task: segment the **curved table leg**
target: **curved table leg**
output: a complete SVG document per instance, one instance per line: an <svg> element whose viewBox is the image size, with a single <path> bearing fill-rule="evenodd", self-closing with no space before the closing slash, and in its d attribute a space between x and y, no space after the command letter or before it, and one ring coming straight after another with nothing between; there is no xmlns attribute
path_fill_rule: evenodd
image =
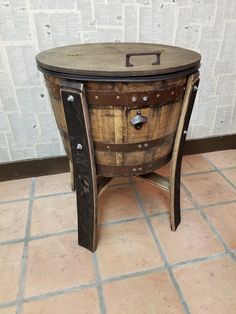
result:
<svg viewBox="0 0 236 314"><path fill-rule="evenodd" d="M97 228L97 182L95 164L94 151L90 127L88 109L86 99L84 95L84 88L83 84L76 84L76 86L72 84L72 86L66 86L61 89L61 93L68 130L72 156L72 163L75 181L75 185L77 198L78 228L78 244L93 252L96 250L97 238L96 234Z"/></svg>
<svg viewBox="0 0 236 314"><path fill-rule="evenodd" d="M152 184L157 187L169 192L170 198L170 218L171 230L175 231L180 223L181 219L180 198L180 188L181 168L183 147L185 142L188 127L199 82L199 77L198 72L194 74L189 76L189 77L183 103L176 135L172 155L170 173L169 177L164 177L159 174L155 173L150 173L143 175L138 176L139 178Z"/></svg>
<svg viewBox="0 0 236 314"><path fill-rule="evenodd" d="M169 181L170 195L170 218L171 230L175 231L177 228L181 220L180 205L180 185L182 157L183 148L185 141L189 124L194 102L198 88L199 80L199 75L195 73L189 76L188 80L185 94L182 107L180 118L178 126L172 155Z"/></svg>

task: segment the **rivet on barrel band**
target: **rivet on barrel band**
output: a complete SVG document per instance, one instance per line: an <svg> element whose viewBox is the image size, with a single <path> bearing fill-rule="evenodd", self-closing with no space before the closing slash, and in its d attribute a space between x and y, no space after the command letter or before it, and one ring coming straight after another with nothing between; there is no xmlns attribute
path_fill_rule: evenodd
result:
<svg viewBox="0 0 236 314"><path fill-rule="evenodd" d="M120 98L119 94L118 96L117 94L116 99L119 100Z"/></svg>
<svg viewBox="0 0 236 314"><path fill-rule="evenodd" d="M131 98L132 102L136 102L137 98L135 96L131 96L133 97Z"/></svg>
<svg viewBox="0 0 236 314"><path fill-rule="evenodd" d="M98 99L98 96L96 94L95 99Z"/></svg>
<svg viewBox="0 0 236 314"><path fill-rule="evenodd" d="M160 94L157 94L156 97L159 98L160 96Z"/></svg>
<svg viewBox="0 0 236 314"><path fill-rule="evenodd" d="M142 144L140 144L139 143L138 148L142 148Z"/></svg>
<svg viewBox="0 0 236 314"><path fill-rule="evenodd" d="M148 96L143 96L143 101L147 102L146 101L148 100Z"/></svg>

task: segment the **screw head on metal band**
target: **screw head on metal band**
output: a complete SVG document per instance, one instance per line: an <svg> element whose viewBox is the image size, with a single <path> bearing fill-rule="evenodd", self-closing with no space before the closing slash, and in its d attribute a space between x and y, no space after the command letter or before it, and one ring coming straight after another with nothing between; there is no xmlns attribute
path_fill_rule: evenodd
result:
<svg viewBox="0 0 236 314"><path fill-rule="evenodd" d="M74 97L71 95L69 95L67 99L68 102L74 102Z"/></svg>
<svg viewBox="0 0 236 314"><path fill-rule="evenodd" d="M143 101L147 102L146 101L148 100L148 96L143 96Z"/></svg>
<svg viewBox="0 0 236 314"><path fill-rule="evenodd" d="M133 101L131 102L136 102L137 99L136 96L132 96L131 100Z"/></svg>
<svg viewBox="0 0 236 314"><path fill-rule="evenodd" d="M77 143L77 149L80 150L84 147L79 143L78 145Z"/></svg>

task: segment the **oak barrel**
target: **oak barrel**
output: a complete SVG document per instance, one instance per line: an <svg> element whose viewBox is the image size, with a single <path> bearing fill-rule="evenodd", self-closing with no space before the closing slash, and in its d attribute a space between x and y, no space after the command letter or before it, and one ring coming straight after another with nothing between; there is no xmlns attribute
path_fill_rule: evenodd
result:
<svg viewBox="0 0 236 314"><path fill-rule="evenodd" d="M111 43L107 44L95 44L79 45L56 48L40 54L36 58L39 69L43 71L57 125L61 135L67 155L72 160L70 140L62 102L61 91L67 80L76 88L76 82L83 82L85 94L87 103L95 153L96 170L98 175L110 177L117 176L130 176L148 173L162 166L170 161L187 82L188 76L197 71L200 63L200 55L195 52L177 47L149 44L140 44Z"/></svg>

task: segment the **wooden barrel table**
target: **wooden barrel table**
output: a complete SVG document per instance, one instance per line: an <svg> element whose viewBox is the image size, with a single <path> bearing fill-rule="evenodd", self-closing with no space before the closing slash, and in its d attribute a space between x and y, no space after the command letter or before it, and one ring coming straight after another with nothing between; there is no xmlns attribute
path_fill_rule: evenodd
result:
<svg viewBox="0 0 236 314"><path fill-rule="evenodd" d="M136 176L169 192L170 196L170 215L171 229L175 231L180 222L180 177L183 145L186 137L189 122L199 82L199 69L201 56L196 52L178 47L154 44L132 43L103 43L66 46L52 49L39 53L36 57L38 67L44 74L45 79L56 120L70 164L72 180L72 187L75 187L77 195L78 231L79 244L92 251L96 250L97 206L98 198L105 189L110 179L116 176ZM154 171L171 161L171 169L169 178L163 177Z"/></svg>

